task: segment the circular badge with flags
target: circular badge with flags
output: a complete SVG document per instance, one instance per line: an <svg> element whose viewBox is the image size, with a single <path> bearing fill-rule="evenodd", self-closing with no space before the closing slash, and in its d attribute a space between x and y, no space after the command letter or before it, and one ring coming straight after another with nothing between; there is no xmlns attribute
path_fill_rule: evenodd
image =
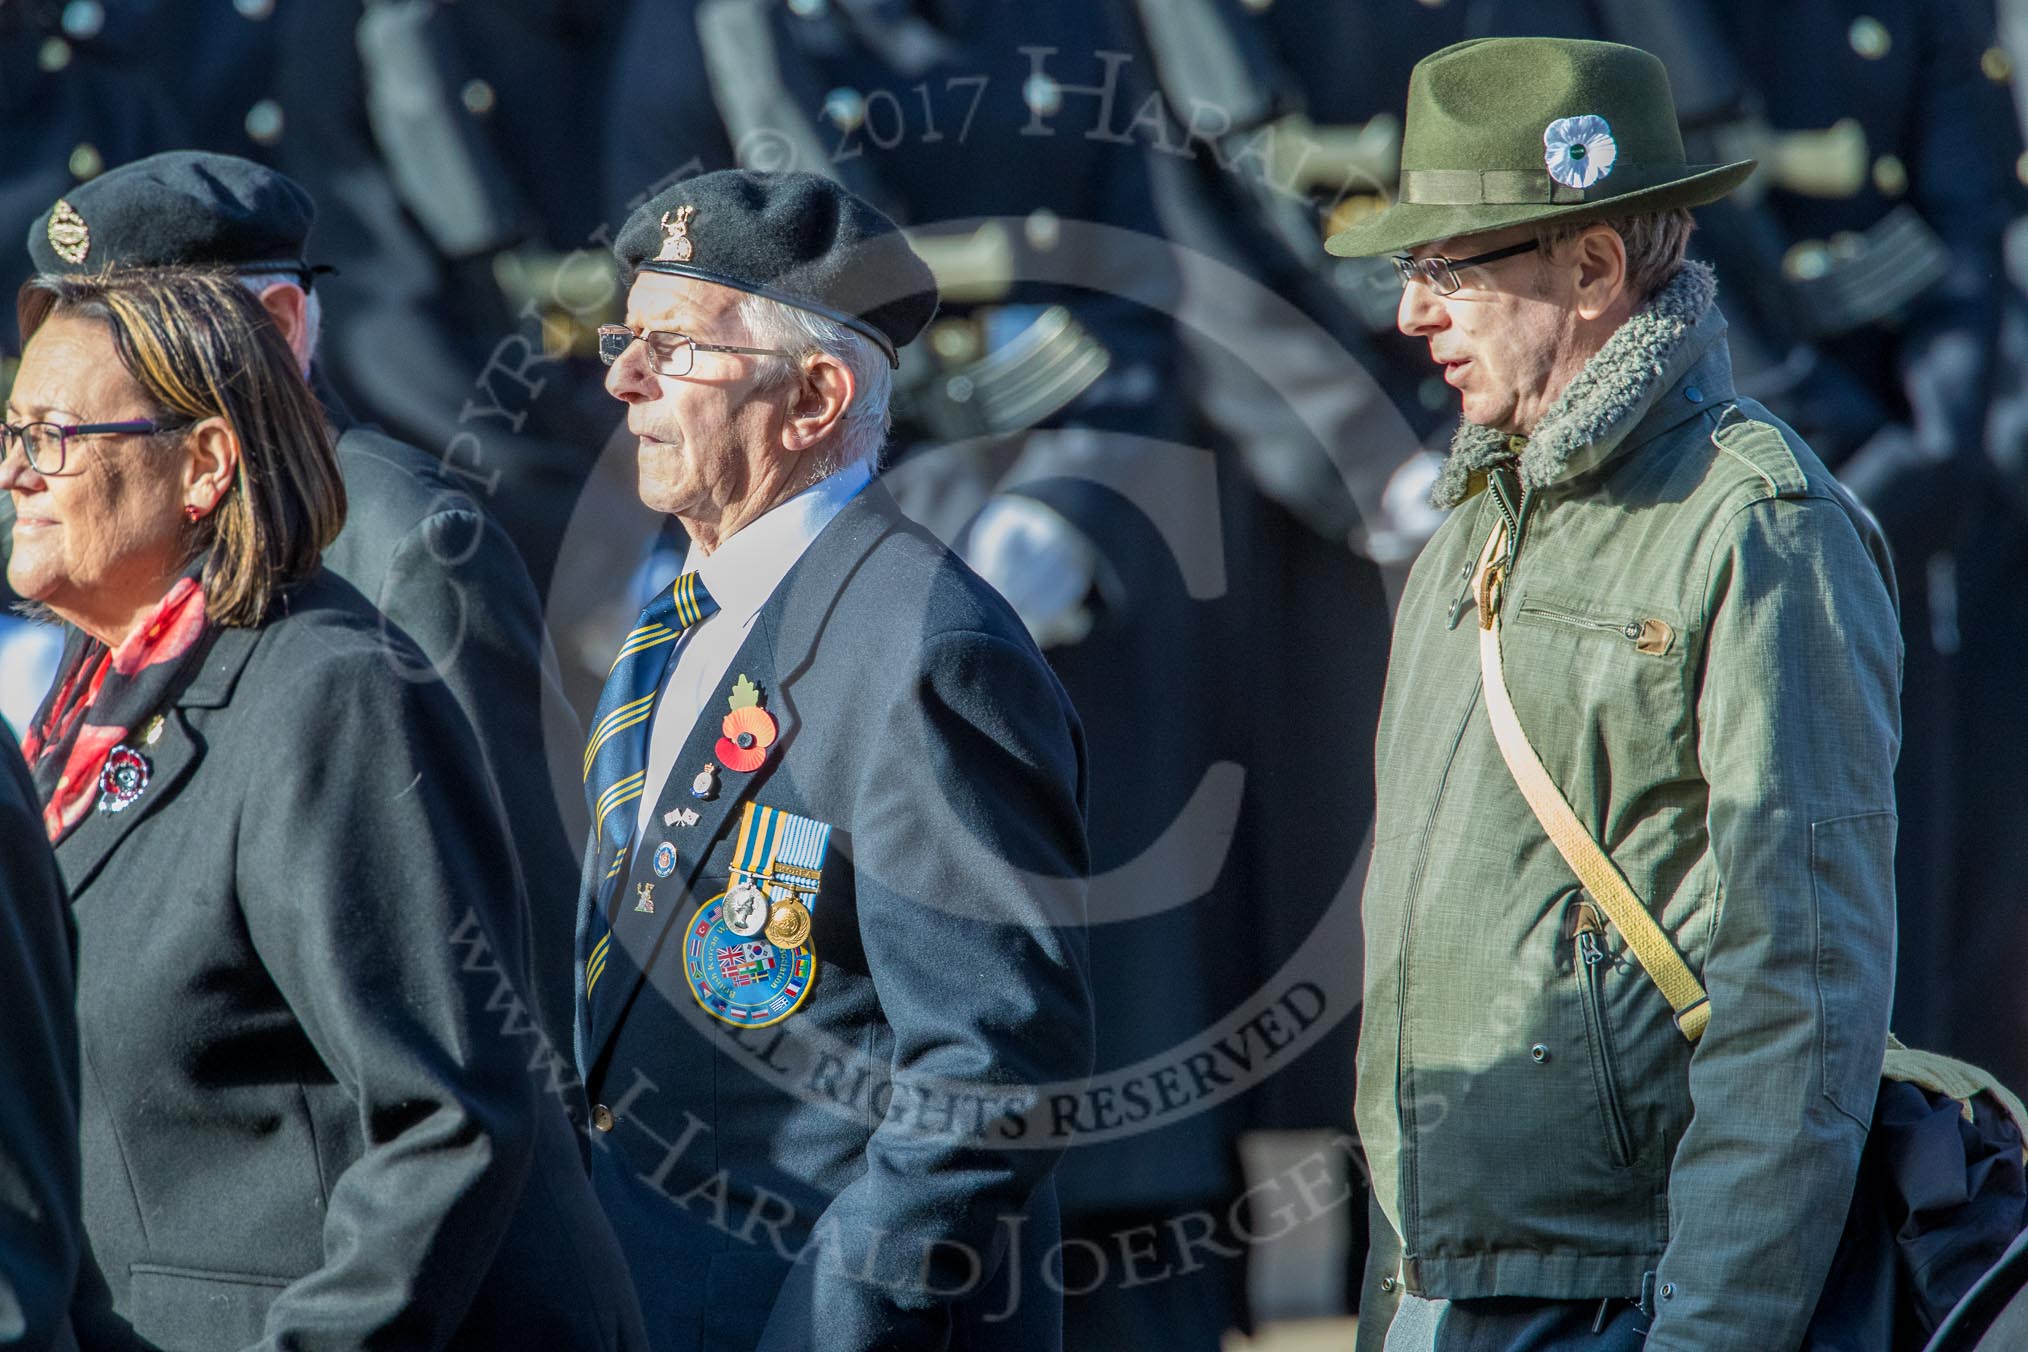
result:
<svg viewBox="0 0 2028 1352"><path fill-rule="evenodd" d="M735 933L726 925L724 892L703 903L691 921L685 943L685 971L690 989L702 1008L713 1017L737 1027L758 1028L781 1022L801 1006L813 985L817 966L813 948L808 942L794 949L781 949L763 938L745 938Z"/></svg>

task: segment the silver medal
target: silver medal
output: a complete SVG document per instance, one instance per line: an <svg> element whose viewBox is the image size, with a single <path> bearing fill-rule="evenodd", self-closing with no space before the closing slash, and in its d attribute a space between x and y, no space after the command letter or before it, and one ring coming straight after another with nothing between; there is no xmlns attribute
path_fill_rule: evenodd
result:
<svg viewBox="0 0 2028 1352"><path fill-rule="evenodd" d="M765 928L769 914L769 903L765 894L750 883L743 882L736 885L727 893L723 911L727 929L737 936L750 938L760 933Z"/></svg>

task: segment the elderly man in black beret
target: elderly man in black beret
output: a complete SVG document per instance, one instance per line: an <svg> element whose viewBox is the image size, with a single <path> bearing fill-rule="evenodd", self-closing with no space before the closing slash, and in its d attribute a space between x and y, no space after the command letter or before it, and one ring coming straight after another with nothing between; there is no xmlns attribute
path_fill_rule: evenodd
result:
<svg viewBox="0 0 2028 1352"><path fill-rule="evenodd" d="M413 676L444 681L466 714L489 761L528 896L537 966L530 995L551 1045L546 1053L558 1079L566 1077L573 994L564 957L571 945L573 853L546 765L542 748L546 653L540 604L521 557L496 522L433 457L355 421L315 372L321 312L304 249L317 212L309 195L289 177L254 162L224 154L175 150L120 166L72 190L33 224L26 243L39 273L90 273L107 267L216 266L231 268L258 294L310 376L333 423L348 504L345 528L324 556L325 566L355 587L418 646L430 665Z"/></svg>
<svg viewBox="0 0 2028 1352"><path fill-rule="evenodd" d="M1040 1269L1057 1236L1053 1139L1036 1108L1089 1072L1092 1042L1082 920L1086 859L1083 734L1067 699L1011 608L872 482L885 432L891 366L935 310L934 280L889 220L825 178L726 171L684 181L638 209L615 244L629 286L626 322L601 331L609 391L626 405L643 502L678 519L691 538L689 558L621 639L582 761L594 821L580 910L580 1067L589 1096L594 1183L631 1261L651 1338L662 1349L1050 1348L1060 1345L1060 1294Z"/></svg>

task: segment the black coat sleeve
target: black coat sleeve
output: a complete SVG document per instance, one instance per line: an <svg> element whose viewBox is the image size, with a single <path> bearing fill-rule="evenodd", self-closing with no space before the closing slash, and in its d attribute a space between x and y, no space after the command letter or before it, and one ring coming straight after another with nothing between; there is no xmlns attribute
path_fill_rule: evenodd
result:
<svg viewBox="0 0 2028 1352"><path fill-rule="evenodd" d="M992 1125L976 1133L919 1123L948 1115L910 1110L913 1103L948 1100L949 1086L996 1100L1002 1112L1029 1108L1041 1086L1083 1079L1092 1069L1093 1033L1082 923L1088 863L1083 814L1083 738L1060 688L1032 646L982 632L947 632L927 642L915 680L902 684L865 743L849 840L863 952L891 1033L892 1105L864 1149L865 1172L834 1198L814 1225L818 1255L799 1263L778 1297L761 1349L939 1347L949 1325L948 1304L977 1290L1011 1243L1004 1221L1019 1217L1056 1162L1058 1149L1041 1147L1032 1128L1014 1140Z"/></svg>
<svg viewBox="0 0 2028 1352"><path fill-rule="evenodd" d="M313 711L272 774L250 790L238 841L237 883L248 934L270 976L334 1079L356 1103L356 1155L328 1182L323 1265L283 1290L269 1311L263 1347L438 1348L454 1333L491 1263L530 1167L536 1100L516 1045L485 1005L494 982L461 972L451 936L476 918L501 953L516 953L522 919L498 819L485 794L470 730L440 686L404 680L393 671L401 656L364 642L334 653L270 716L283 729L287 712Z"/></svg>
<svg viewBox="0 0 2028 1352"><path fill-rule="evenodd" d="M12 738L0 724L0 1031L0 1245L0 1348L39 1349L70 1345L65 1318L80 1255L77 1041L74 1013L73 955L63 889L40 822L36 797Z"/></svg>
<svg viewBox="0 0 2028 1352"><path fill-rule="evenodd" d="M552 1044L568 1053L573 1022L572 950L578 863L559 805L582 803L576 784L566 781L560 796L550 767L570 764L579 748L571 718L562 717L555 728L556 746L546 745L544 709L567 710L545 639L539 600L517 553L499 526L470 504L432 512L393 545L375 606L414 642L463 710L477 737L491 778L511 850L499 856L521 866L531 932L524 943L533 1006Z"/></svg>

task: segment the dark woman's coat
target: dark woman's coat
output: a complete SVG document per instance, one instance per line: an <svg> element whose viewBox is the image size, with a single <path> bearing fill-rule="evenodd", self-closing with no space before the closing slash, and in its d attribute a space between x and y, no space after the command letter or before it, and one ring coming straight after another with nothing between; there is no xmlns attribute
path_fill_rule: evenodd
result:
<svg viewBox="0 0 2028 1352"><path fill-rule="evenodd" d="M78 927L85 1225L92 1257L79 1287L79 1334L88 1345L166 1347L612 1348L636 1346L634 1301L558 1108L529 1075L534 1035L525 1005L526 921L470 731L441 685L402 679L414 652L351 588L325 574L299 588L264 629L223 631L148 745L153 777L125 812L93 814L58 847Z"/></svg>
<svg viewBox="0 0 2028 1352"><path fill-rule="evenodd" d="M77 1054L71 961L62 888L45 840L34 789L9 731L0 723L0 1348L30 1350L72 1347L62 1327L80 1248L77 1147Z"/></svg>

